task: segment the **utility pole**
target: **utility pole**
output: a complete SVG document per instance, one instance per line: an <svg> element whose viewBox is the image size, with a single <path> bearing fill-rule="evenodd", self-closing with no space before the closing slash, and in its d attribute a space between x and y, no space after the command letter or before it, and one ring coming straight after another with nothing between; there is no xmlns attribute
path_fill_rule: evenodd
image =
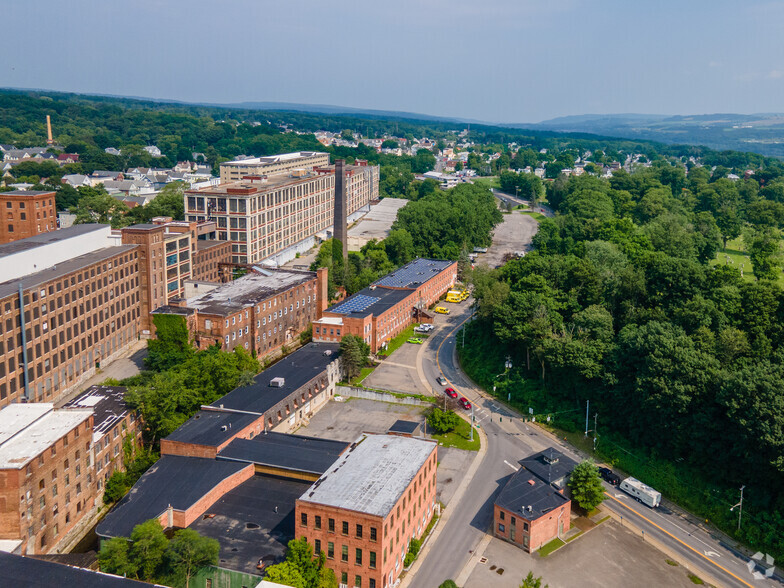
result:
<svg viewBox="0 0 784 588"><path fill-rule="evenodd" d="M594 428L593 433L594 431L593 444L593 448L594 452L596 451L597 435L597 423L598 413L595 413L594 420Z"/></svg>
<svg viewBox="0 0 784 588"><path fill-rule="evenodd" d="M742 485L740 489L740 499L739 503L730 508L730 511L733 511L736 507L739 508L738 527L738 531L740 530L741 526L742 513L743 493L746 485Z"/></svg>
<svg viewBox="0 0 784 588"><path fill-rule="evenodd" d="M589 400L587 400L586 403L586 417L585 432L585 436L587 439L588 432L589 412Z"/></svg>
<svg viewBox="0 0 784 588"><path fill-rule="evenodd" d="M473 402L471 406L470 428L471 432L470 437L470 441L473 442L474 434L474 407Z"/></svg>

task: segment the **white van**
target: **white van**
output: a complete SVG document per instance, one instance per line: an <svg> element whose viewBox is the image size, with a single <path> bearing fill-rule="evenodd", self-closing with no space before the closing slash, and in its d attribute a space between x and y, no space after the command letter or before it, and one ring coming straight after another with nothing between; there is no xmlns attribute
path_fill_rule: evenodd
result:
<svg viewBox="0 0 784 588"><path fill-rule="evenodd" d="M633 477L628 477L621 482L619 488L649 507L654 508L659 506L661 501L661 494L657 491Z"/></svg>

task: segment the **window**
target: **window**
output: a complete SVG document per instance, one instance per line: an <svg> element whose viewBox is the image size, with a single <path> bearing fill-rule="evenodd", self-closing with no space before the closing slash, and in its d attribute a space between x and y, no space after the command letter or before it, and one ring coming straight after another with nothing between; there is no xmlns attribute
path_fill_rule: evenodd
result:
<svg viewBox="0 0 784 588"><path fill-rule="evenodd" d="M346 585L347 583L347 572L341 572L341 584Z"/></svg>
<svg viewBox="0 0 784 588"><path fill-rule="evenodd" d="M356 565L362 565L362 549L360 548L356 548L355 555L355 561Z"/></svg>
<svg viewBox="0 0 784 588"><path fill-rule="evenodd" d="M348 561L348 546L346 545L342 545L341 561L347 563Z"/></svg>
<svg viewBox="0 0 784 588"><path fill-rule="evenodd" d="M301 526L307 526L307 513L301 513Z"/></svg>
<svg viewBox="0 0 784 588"><path fill-rule="evenodd" d="M369 588L376 588L376 583L374 578L370 578L369 581Z"/></svg>
<svg viewBox="0 0 784 588"><path fill-rule="evenodd" d="M528 523L524 522L523 525L523 529L524 531L528 531L529 527L528 528Z"/></svg>
<svg viewBox="0 0 784 588"><path fill-rule="evenodd" d="M362 579L360 575L355 575L355 587L357 588L361 588L361 581Z"/></svg>
<svg viewBox="0 0 784 588"><path fill-rule="evenodd" d="M314 518L314 527L315 529L320 530L321 528L321 516L317 515Z"/></svg>
<svg viewBox="0 0 784 588"><path fill-rule="evenodd" d="M498 526L498 531L502 533L505 532L505 527L503 524L499 523Z"/></svg>
<svg viewBox="0 0 784 588"><path fill-rule="evenodd" d="M376 552L371 551L370 553L369 551L369 566L372 570L376 568Z"/></svg>
<svg viewBox="0 0 784 588"><path fill-rule="evenodd" d="M360 538L361 539L363 535L363 529L362 525L358 524L356 526L356 538Z"/></svg>
<svg viewBox="0 0 784 588"><path fill-rule="evenodd" d="M503 511L499 511L500 515L499 516L500 520L504 520L505 518L505 513Z"/></svg>
<svg viewBox="0 0 784 588"><path fill-rule="evenodd" d="M328 521L328 532L333 533L335 532L335 521L333 518L329 518Z"/></svg>
<svg viewBox="0 0 784 588"><path fill-rule="evenodd" d="M349 524L347 521L343 521L342 524L342 534L344 535L348 535L349 533Z"/></svg>
<svg viewBox="0 0 784 588"><path fill-rule="evenodd" d="M370 540L374 542L377 541L377 529L374 527L370 527Z"/></svg>
<svg viewBox="0 0 784 588"><path fill-rule="evenodd" d="M332 542L328 542L327 558L330 559L334 559L334 543Z"/></svg>
<svg viewBox="0 0 784 588"><path fill-rule="evenodd" d="M321 542L319 539L315 539L314 543L315 553L318 556L321 552Z"/></svg>

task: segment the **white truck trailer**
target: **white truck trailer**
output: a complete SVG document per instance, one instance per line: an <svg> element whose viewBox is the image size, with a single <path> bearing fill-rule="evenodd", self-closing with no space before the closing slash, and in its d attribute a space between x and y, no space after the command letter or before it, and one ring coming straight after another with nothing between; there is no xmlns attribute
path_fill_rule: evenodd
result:
<svg viewBox="0 0 784 588"><path fill-rule="evenodd" d="M619 487L622 490L644 504L652 508L659 507L661 500L661 493L633 477L628 477L622 481Z"/></svg>

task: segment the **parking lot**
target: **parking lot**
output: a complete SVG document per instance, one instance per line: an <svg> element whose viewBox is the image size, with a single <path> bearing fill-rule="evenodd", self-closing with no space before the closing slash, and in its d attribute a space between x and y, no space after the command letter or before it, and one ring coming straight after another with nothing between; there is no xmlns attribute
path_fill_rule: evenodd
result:
<svg viewBox="0 0 784 588"><path fill-rule="evenodd" d="M356 398L348 398L340 402L332 400L312 417L308 425L297 430L296 434L352 442L361 436L363 432L384 433L399 419L424 421L424 407L390 403ZM476 453L452 448L439 447L438 454L437 485L437 498L446 505L450 501Z"/></svg>
<svg viewBox="0 0 784 588"><path fill-rule="evenodd" d="M501 539L491 539L482 556L487 558L485 563L477 563L465 584L464 588L478 588L518 586L529 571L542 578L542 584L548 584L552 588L624 586L652 586L685 587L694 586L683 567L669 565L664 555L613 520L609 520L546 557L541 557L537 554L528 554Z"/></svg>

